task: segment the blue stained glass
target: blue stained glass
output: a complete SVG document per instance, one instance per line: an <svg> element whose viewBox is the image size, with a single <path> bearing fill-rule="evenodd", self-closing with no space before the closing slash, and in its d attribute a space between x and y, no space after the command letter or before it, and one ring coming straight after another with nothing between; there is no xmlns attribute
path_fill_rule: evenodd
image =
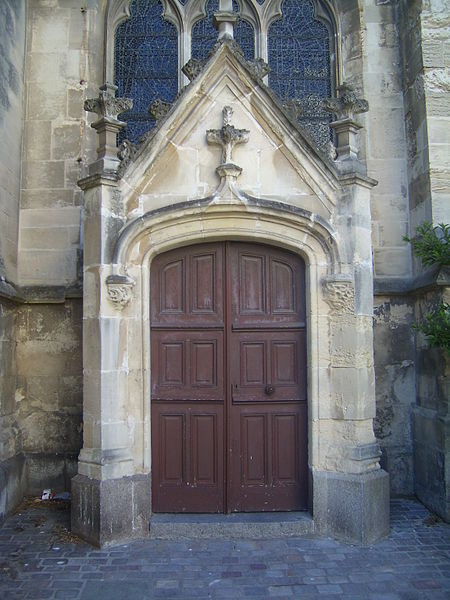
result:
<svg viewBox="0 0 450 600"><path fill-rule="evenodd" d="M284 0L281 8L283 16L271 25L268 34L268 59L271 70L269 77L269 85L283 102L294 99L301 101L303 111L300 121L320 146L324 147L330 139L329 123L332 117L323 109L321 100L331 96L331 76L329 32L326 26L315 18L314 5L313 0Z"/></svg>
<svg viewBox="0 0 450 600"><path fill-rule="evenodd" d="M129 97L133 99L133 108L120 116L128 124L119 135L119 140L128 139L135 142L154 125L155 121L148 113L148 107L157 97L168 102L173 101L178 91L178 37L176 27L162 18L163 9L159 0L133 0L130 4L130 18L118 26L115 36L114 75L115 83L118 87L117 96L122 97Z"/></svg>
<svg viewBox="0 0 450 600"><path fill-rule="evenodd" d="M207 16L196 23L192 28L191 41L191 53L193 58L200 59L205 59L212 48L218 39L218 33L213 24L213 14L219 11L219 0L208 0L206 7ZM255 53L255 36L253 26L246 21L239 19L234 30L234 38L240 46L246 60L250 60L254 59ZM239 13L239 8L237 3L233 0L233 12Z"/></svg>

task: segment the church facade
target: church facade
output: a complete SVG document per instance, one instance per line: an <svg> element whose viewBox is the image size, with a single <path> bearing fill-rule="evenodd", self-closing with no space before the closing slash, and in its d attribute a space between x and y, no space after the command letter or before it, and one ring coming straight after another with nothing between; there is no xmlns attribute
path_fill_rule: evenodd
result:
<svg viewBox="0 0 450 600"><path fill-rule="evenodd" d="M448 267L424 267L403 239L424 222L450 222L448 146L449 14L444 1L362 0L50 0L6 1L2 5L4 82L1 89L0 126L3 132L0 221L0 517L13 510L23 496L48 487L72 492L72 530L97 546L148 535L152 514L308 511L314 531L359 543L371 543L389 532L389 495L415 495L445 520L449 520L449 357L411 327L431 307L450 298Z"/></svg>

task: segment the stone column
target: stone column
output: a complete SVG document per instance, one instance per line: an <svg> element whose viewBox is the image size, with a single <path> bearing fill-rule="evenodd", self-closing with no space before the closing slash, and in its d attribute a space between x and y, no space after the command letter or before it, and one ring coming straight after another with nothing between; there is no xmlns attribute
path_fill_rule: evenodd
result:
<svg viewBox="0 0 450 600"><path fill-rule="evenodd" d="M368 110L367 101L358 99L348 88L341 88L341 96L328 102L328 106L338 117L332 124L337 133L337 152L336 165L340 172L343 193L337 217L337 228L343 240L346 255L343 259L342 273L323 280L323 295L330 308L328 322L329 331L330 389L329 404L321 406L319 441L320 445L319 458L321 469L313 471L314 485L313 510L318 529L337 537L363 544L371 543L389 532L389 487L388 474L379 467L380 450L374 435L373 424L376 408L373 351L373 279L370 198L370 190L377 183L364 174L364 165L358 161L356 133L361 126L354 119L355 113Z"/></svg>
<svg viewBox="0 0 450 600"><path fill-rule="evenodd" d="M78 183L85 193L83 314L84 420L83 447L79 455L78 474L72 481L72 531L98 546L146 535L150 516L150 488L148 476L135 474L126 419L127 377L127 321L123 315L132 300L134 281L125 274L113 274L111 265L114 239L124 222L114 199L117 183L116 169L119 164L115 142L117 133L125 124L117 119L118 114L131 107L131 100L114 98L115 86L102 86L99 98L85 101L85 109L97 113L100 118L92 125L99 135L98 158L90 167L90 175Z"/></svg>

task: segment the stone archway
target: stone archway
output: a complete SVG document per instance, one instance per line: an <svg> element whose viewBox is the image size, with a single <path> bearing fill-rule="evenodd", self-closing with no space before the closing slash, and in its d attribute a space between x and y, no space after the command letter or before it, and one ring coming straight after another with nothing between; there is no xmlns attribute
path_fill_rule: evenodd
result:
<svg viewBox="0 0 450 600"><path fill-rule="evenodd" d="M371 319L355 314L353 281L350 273L342 273L342 266L332 228L320 218L314 218L305 211L263 201L243 203L237 200L220 203L208 199L148 213L125 228L116 242L112 265L87 267L85 274L85 331L92 342L85 354L85 443L79 460L79 474L74 480L75 517L73 529L89 539L98 541L99 533L107 538L112 530L127 529L127 535L143 535L147 529L151 511L150 478L151 417L149 399L151 395L150 336L149 320L151 263L154 257L169 250L189 244L228 240L264 243L287 249L305 258L307 284L309 469L312 475L312 498L314 521L318 530L331 531L342 525L333 523L333 515L348 508L348 493L359 505L343 525L349 529L359 527L354 518L369 506L386 505L381 498L387 494L386 476L378 467L378 448L374 440L371 417L375 402L370 402L373 380L369 377L361 379L361 371L344 364L334 367L333 348L336 336L345 334L341 341L348 349L347 356L354 356L371 346ZM93 518L92 496L98 498L98 506L114 498L114 509L104 515L104 523ZM102 448L94 448L100 432ZM124 523L123 515L132 515L131 520ZM98 369L92 368L97 359ZM380 520L374 527L379 531ZM102 417L95 419L95 411Z"/></svg>

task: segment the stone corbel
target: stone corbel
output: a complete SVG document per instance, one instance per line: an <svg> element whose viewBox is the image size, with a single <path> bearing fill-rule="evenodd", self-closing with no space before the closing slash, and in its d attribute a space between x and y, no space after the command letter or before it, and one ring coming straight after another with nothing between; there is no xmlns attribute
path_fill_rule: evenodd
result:
<svg viewBox="0 0 450 600"><path fill-rule="evenodd" d="M106 278L106 283L108 298L117 310L122 310L129 304L133 296L133 289L136 281L127 275L111 275Z"/></svg>
<svg viewBox="0 0 450 600"><path fill-rule="evenodd" d="M322 285L324 294L324 298L334 313L339 314L353 314L355 309L355 294L353 281L348 278L340 277L342 278L327 279L323 280Z"/></svg>

